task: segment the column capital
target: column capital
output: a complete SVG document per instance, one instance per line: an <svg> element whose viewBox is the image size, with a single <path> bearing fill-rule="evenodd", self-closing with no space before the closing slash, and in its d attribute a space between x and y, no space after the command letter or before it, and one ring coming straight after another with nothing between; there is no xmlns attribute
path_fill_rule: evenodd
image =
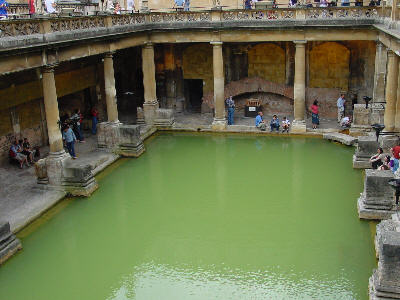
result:
<svg viewBox="0 0 400 300"><path fill-rule="evenodd" d="M105 59L106 58L113 58L113 56L115 53L115 51L111 51L104 54Z"/></svg>
<svg viewBox="0 0 400 300"><path fill-rule="evenodd" d="M393 51L394 50L389 49L387 51L388 57L394 57L398 54Z"/></svg>
<svg viewBox="0 0 400 300"><path fill-rule="evenodd" d="M55 68L58 65L55 63L53 64L48 64L42 67L42 73L53 73Z"/></svg>
<svg viewBox="0 0 400 300"><path fill-rule="evenodd" d="M224 42L218 41L212 41L209 43L215 47L221 47L223 43Z"/></svg>
<svg viewBox="0 0 400 300"><path fill-rule="evenodd" d="M306 40L294 40L293 43L294 43L296 47L304 47L307 42Z"/></svg>
<svg viewBox="0 0 400 300"><path fill-rule="evenodd" d="M154 47L154 43L150 42L145 42L143 46L141 47L148 49L153 48Z"/></svg>

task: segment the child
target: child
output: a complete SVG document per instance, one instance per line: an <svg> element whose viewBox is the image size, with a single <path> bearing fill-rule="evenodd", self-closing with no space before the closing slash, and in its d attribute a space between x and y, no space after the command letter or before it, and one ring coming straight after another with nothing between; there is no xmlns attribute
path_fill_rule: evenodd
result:
<svg viewBox="0 0 400 300"><path fill-rule="evenodd" d="M282 124L282 133L285 132L286 129L287 133L289 133L290 123L290 121L285 117L283 117Z"/></svg>

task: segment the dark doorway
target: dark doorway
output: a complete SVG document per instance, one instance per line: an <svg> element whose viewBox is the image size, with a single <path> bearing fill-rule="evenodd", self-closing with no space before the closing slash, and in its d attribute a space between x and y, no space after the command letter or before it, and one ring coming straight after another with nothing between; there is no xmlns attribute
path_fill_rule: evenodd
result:
<svg viewBox="0 0 400 300"><path fill-rule="evenodd" d="M203 93L203 80L201 79L185 79L184 82L185 95L187 100L187 109L188 111L201 113L201 108Z"/></svg>

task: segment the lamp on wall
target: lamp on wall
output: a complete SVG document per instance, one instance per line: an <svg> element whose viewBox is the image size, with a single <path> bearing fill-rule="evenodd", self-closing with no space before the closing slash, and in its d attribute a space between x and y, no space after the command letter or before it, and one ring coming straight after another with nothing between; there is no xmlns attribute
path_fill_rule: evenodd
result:
<svg viewBox="0 0 400 300"><path fill-rule="evenodd" d="M365 96L363 98L364 102L365 100L366 105L366 109L368 109L368 106L369 102L373 99L371 97Z"/></svg>
<svg viewBox="0 0 400 300"><path fill-rule="evenodd" d="M383 124L379 124L375 123L376 124L372 124L371 127L375 130L376 134L376 137L378 143L379 136L381 132L385 127Z"/></svg>

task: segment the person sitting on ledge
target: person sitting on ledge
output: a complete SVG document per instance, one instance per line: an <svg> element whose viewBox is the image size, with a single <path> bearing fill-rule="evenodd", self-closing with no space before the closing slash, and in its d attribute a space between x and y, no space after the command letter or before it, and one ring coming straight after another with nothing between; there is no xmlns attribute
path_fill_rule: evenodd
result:
<svg viewBox="0 0 400 300"><path fill-rule="evenodd" d="M24 147L24 143L22 139L18 141L19 146L22 150L21 153L26 156L29 163L33 163L34 162L33 157L33 152L29 150Z"/></svg>
<svg viewBox="0 0 400 300"><path fill-rule="evenodd" d="M390 149L392 156L390 160L390 168L393 173L395 173L399 168L399 161L395 156L394 158L394 153L393 148Z"/></svg>
<svg viewBox="0 0 400 300"><path fill-rule="evenodd" d="M351 118L347 116L346 116L342 118L340 122L340 126L342 127L349 128L351 125Z"/></svg>
<svg viewBox="0 0 400 300"><path fill-rule="evenodd" d="M285 129L287 133L289 133L290 125L290 121L285 117L283 117L282 124L282 132L285 132Z"/></svg>
<svg viewBox="0 0 400 300"><path fill-rule="evenodd" d="M383 149L380 147L379 147L376 154L371 157L370 160L372 168L372 169L376 169L383 164L383 159L384 161L385 155L383 153Z"/></svg>
<svg viewBox="0 0 400 300"><path fill-rule="evenodd" d="M270 123L270 125L271 131L272 133L275 128L277 132L279 132L280 124L279 125L279 120L277 116L278 115L273 115L273 117Z"/></svg>
<svg viewBox="0 0 400 300"><path fill-rule="evenodd" d="M266 125L264 120L263 119L263 115L262 111L259 111L258 114L255 119L255 126L261 130L261 131L265 131L266 129Z"/></svg>
<svg viewBox="0 0 400 300"><path fill-rule="evenodd" d="M10 148L9 153L10 158L13 159L17 160L19 162L21 170L23 167L24 162L27 166L28 167L30 167L30 165L27 160L27 157L21 153L22 149L19 146L17 140L15 140Z"/></svg>
<svg viewBox="0 0 400 300"><path fill-rule="evenodd" d="M385 157L383 161L383 164L380 166L379 166L378 170L390 170L390 156L388 155L386 156Z"/></svg>

